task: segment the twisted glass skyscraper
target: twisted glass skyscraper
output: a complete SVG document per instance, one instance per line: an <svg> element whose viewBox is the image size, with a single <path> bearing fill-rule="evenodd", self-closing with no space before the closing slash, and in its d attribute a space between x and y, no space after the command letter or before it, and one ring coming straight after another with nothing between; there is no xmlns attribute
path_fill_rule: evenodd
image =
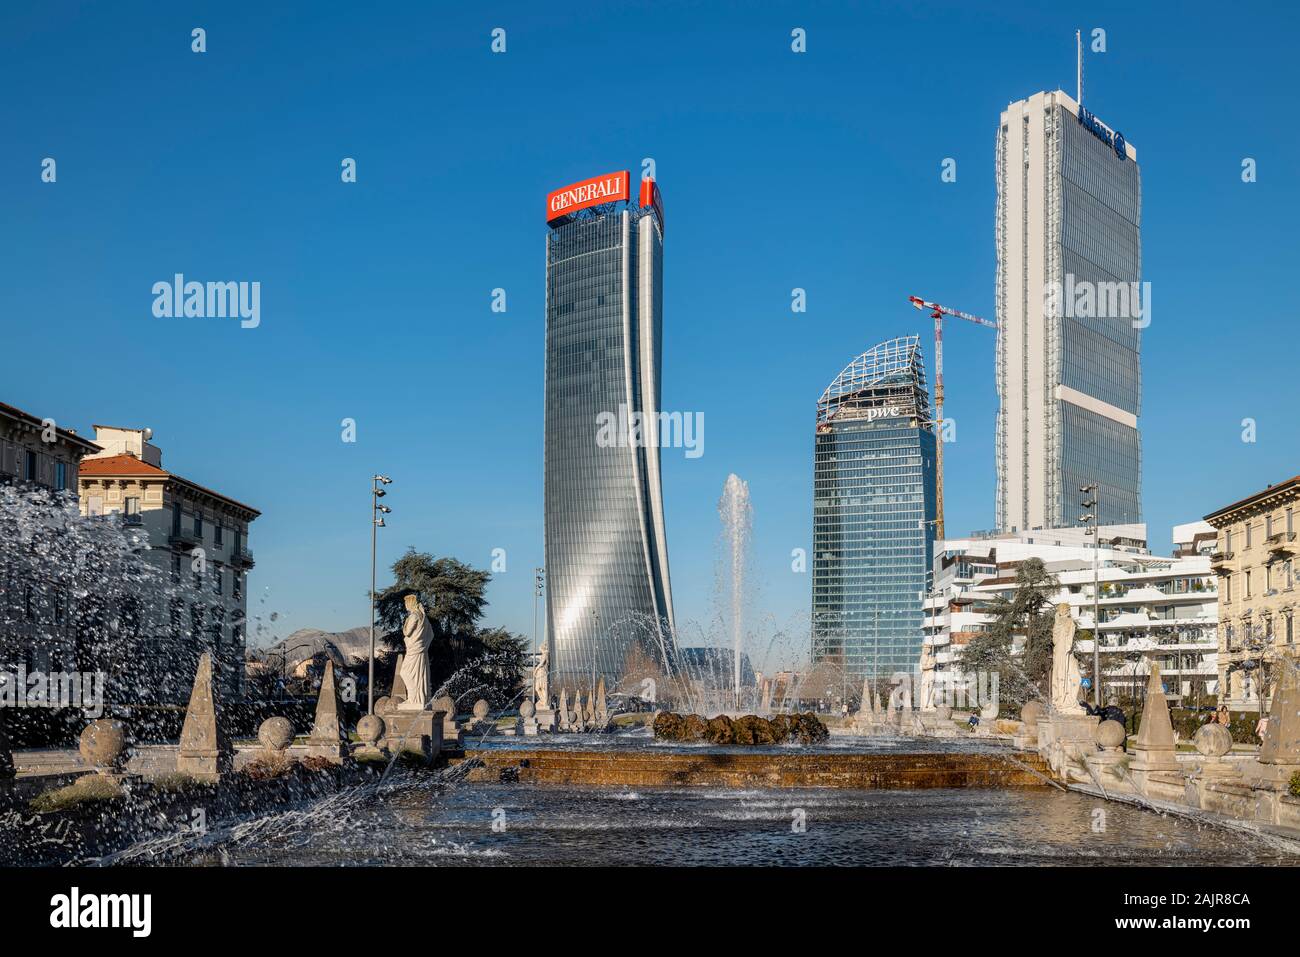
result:
<svg viewBox="0 0 1300 957"><path fill-rule="evenodd" d="M936 515L936 439L919 338L910 336L881 343L854 359L827 388L817 403L814 455L814 479L812 615L812 661L832 663L854 678L883 677L916 670L921 648L923 601L927 590Z"/></svg>
<svg viewBox="0 0 1300 957"><path fill-rule="evenodd" d="M1011 103L1002 114L997 137L996 284L998 413L996 439L997 478L996 523L1004 531L1075 525L1080 511L1080 487L1098 483L1096 518L1101 525L1141 523L1141 443L1137 423L1141 408L1140 331L1150 320L1150 299L1141 285L1141 178L1134 147L1060 90Z"/></svg>
<svg viewBox="0 0 1300 957"><path fill-rule="evenodd" d="M657 422L660 400L663 223L657 188L643 184L640 206L628 195L626 171L556 191L548 204L549 227L546 239L545 525L546 601L552 688L586 688L602 676L616 687L635 642L649 643L652 656L671 650L673 616L662 503Z"/></svg>

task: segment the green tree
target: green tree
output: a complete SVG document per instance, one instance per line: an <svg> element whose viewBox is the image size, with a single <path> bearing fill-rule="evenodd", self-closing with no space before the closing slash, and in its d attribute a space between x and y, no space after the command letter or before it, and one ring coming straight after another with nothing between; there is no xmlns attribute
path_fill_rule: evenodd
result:
<svg viewBox="0 0 1300 957"><path fill-rule="evenodd" d="M987 630L976 635L965 645L961 657L963 670L969 673L998 673L1000 695L1018 703L1042 694L1052 663L1052 632L1054 613L1050 600L1059 587L1057 578L1048 572L1040 559L1032 558L1021 562L1017 569L1015 587L1010 596L998 595L989 604L985 612L994 618ZM1021 660L1017 665L1012 656L1013 639L1018 635L1024 636L1025 642Z"/></svg>
<svg viewBox="0 0 1300 957"><path fill-rule="evenodd" d="M402 623L405 613L404 598L414 593L426 610L435 636L430 651L431 680L435 692L446 691L465 709L479 697L486 698L493 707L503 707L517 695L528 640L501 627L484 627L479 624L488 603L485 593L492 574L449 557L436 558L411 548L392 565L394 583L379 592L376 598L378 622L383 629L382 642L389 651L376 671L376 683L383 689L390 684L397 654L403 647Z"/></svg>

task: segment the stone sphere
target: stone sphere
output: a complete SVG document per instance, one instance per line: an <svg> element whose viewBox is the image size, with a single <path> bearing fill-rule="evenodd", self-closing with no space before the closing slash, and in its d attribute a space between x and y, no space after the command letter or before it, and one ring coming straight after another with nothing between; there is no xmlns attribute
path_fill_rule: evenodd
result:
<svg viewBox="0 0 1300 957"><path fill-rule="evenodd" d="M519 707L520 715L526 719L531 718L535 715L535 705L531 700L525 699Z"/></svg>
<svg viewBox="0 0 1300 957"><path fill-rule="evenodd" d="M936 707L935 711L937 719L941 721L949 721L952 717L952 708L948 705L940 705Z"/></svg>
<svg viewBox="0 0 1300 957"><path fill-rule="evenodd" d="M124 722L112 719L98 719L89 724L80 735L79 752L85 763L95 768L114 770L119 769L125 762L127 754L127 731Z"/></svg>
<svg viewBox="0 0 1300 957"><path fill-rule="evenodd" d="M441 711L445 713L448 718L454 718L456 711L455 703L449 695L444 695L433 700L431 707L433 711Z"/></svg>
<svg viewBox="0 0 1300 957"><path fill-rule="evenodd" d="M386 713L395 706L393 699L388 696L383 696L375 700L374 707L375 712L379 714Z"/></svg>
<svg viewBox="0 0 1300 957"><path fill-rule="evenodd" d="M1099 723L1095 732L1095 741L1102 747L1108 749L1115 749L1122 746L1127 736L1124 726L1119 722L1112 720L1106 720Z"/></svg>
<svg viewBox="0 0 1300 957"><path fill-rule="evenodd" d="M361 717L357 725L357 735L367 745L374 746L383 736L386 730L384 720L377 714L368 714Z"/></svg>
<svg viewBox="0 0 1300 957"><path fill-rule="evenodd" d="M1198 729L1194 737L1194 743L1198 751L1203 755L1213 757L1218 757L1228 753L1231 749L1232 745L1231 733L1226 726L1217 723L1205 724Z"/></svg>
<svg viewBox="0 0 1300 957"><path fill-rule="evenodd" d="M484 699L478 699L473 706L473 715L476 720L482 720L487 717L490 709L488 702Z"/></svg>
<svg viewBox="0 0 1300 957"><path fill-rule="evenodd" d="M1027 726L1036 726L1038 721L1043 717L1045 710L1042 702L1037 699L1031 699L1021 708L1021 720Z"/></svg>
<svg viewBox="0 0 1300 957"><path fill-rule="evenodd" d="M269 751L277 752L286 750L294 739L294 729L290 719L278 716L266 719L259 727L258 736L259 742Z"/></svg>

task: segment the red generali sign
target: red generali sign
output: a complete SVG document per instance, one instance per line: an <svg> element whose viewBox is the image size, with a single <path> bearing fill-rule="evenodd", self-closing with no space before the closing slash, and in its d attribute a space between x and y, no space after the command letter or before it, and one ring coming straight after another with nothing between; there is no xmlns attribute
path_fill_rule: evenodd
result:
<svg viewBox="0 0 1300 957"><path fill-rule="evenodd" d="M629 199L629 172L624 170L595 177L569 185L548 194L547 203L547 222L586 208L603 203Z"/></svg>

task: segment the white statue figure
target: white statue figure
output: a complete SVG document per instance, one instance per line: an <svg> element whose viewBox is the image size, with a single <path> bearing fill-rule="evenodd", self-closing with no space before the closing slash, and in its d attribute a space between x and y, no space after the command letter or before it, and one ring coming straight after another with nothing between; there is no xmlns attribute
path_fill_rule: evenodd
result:
<svg viewBox="0 0 1300 957"><path fill-rule="evenodd" d="M400 673L406 688L407 698L397 706L400 711L423 711L428 705L432 690L428 653L433 637L433 631L424 608L416 595L408 594L405 598L407 613L403 626L405 645L405 654Z"/></svg>
<svg viewBox="0 0 1300 957"><path fill-rule="evenodd" d="M1070 613L1070 606L1064 602L1056 605L1056 615L1053 627L1052 639L1051 704L1054 712L1067 715L1081 715L1086 713L1079 703L1081 672L1073 651L1076 625Z"/></svg>
<svg viewBox="0 0 1300 957"><path fill-rule="evenodd" d="M549 710L549 642L544 642L541 647L539 657L533 671L533 693L537 708Z"/></svg>
<svg viewBox="0 0 1300 957"><path fill-rule="evenodd" d="M920 700L919 707L921 711L931 712L937 709L934 699L935 661L932 645L925 645L922 650L921 669L921 676L919 694Z"/></svg>

